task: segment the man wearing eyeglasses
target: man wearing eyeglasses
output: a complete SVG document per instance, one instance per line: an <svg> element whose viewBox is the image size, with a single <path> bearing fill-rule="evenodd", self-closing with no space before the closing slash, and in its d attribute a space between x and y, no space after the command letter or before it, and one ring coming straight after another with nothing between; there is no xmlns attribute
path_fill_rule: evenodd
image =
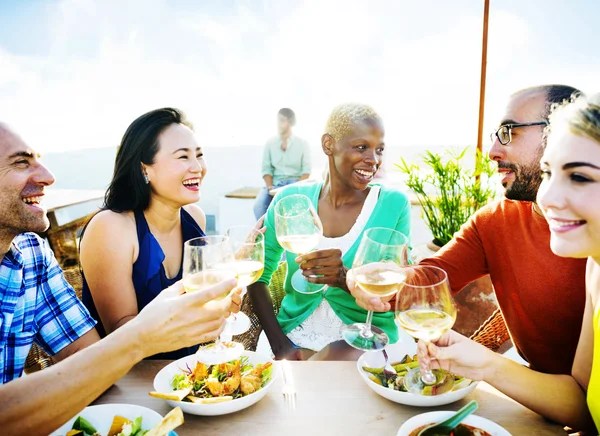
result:
<svg viewBox="0 0 600 436"><path fill-rule="evenodd" d="M471 282L487 274L491 276L497 300L514 344L521 355L537 371L556 374L570 374L582 323L585 300L585 260L561 258L551 252L549 226L535 202L537 192L541 182L540 160L545 146L544 128L553 105L570 99L577 89L562 85L545 85L519 91L511 96L499 127L491 136L493 144L488 156L497 163L506 199L486 206L472 216L451 241L439 250L434 257L423 260L421 264L438 266L447 272L453 292L458 292ZM371 298L350 283L349 288L360 306L372 310L394 310L393 303Z"/></svg>

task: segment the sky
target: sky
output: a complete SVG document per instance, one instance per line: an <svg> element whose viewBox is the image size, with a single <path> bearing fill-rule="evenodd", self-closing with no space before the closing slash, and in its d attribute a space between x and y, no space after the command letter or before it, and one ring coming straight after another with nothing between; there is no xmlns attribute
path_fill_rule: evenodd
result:
<svg viewBox="0 0 600 436"><path fill-rule="evenodd" d="M189 0L0 0L0 120L13 125L32 146L42 152L116 146L130 123L141 114L158 107L171 106L184 110L195 126L198 137L205 147L232 145L259 145L275 133L277 109L290 106L298 116L297 134L317 146L329 113L336 104L353 101L371 104L384 118L387 144L412 146L451 145L475 145L477 137L481 55L483 0L205 0L201 2ZM565 83L589 92L599 92L600 57L598 53L600 0L491 0L485 121L486 135L499 121L507 96L518 89L542 83Z"/></svg>

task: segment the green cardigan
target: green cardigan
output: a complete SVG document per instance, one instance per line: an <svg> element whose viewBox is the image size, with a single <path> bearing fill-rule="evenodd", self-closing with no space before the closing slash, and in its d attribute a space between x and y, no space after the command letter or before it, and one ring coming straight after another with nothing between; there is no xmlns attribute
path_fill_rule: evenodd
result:
<svg viewBox="0 0 600 436"><path fill-rule="evenodd" d="M298 264L293 260L298 256L293 253L286 252L287 272L284 287L286 294L284 298L277 318L285 334L287 334L300 325L319 305L324 297L335 312L345 324L365 322L367 315L367 311L357 306L354 298L348 292L336 287L329 287L326 291L313 294L302 294L295 291L291 284L291 276L298 268ZM374 227L383 227L397 230L409 237L410 233L410 204L407 196L398 190L384 185L380 185L379 197L375 207L363 230L351 247L342 257L343 263L347 268L351 268L356 251L364 230ZM284 250L278 243L275 232L274 217L274 207L283 197L294 194L302 194L310 198L314 206L318 211L318 202L323 182L317 183L304 183L287 186L279 192L271 203L266 215L265 252L264 272L259 281L268 285L273 273L277 268ZM384 313L375 313L373 317L373 324L381 328L388 334L391 343L395 343L398 339L398 333L393 311Z"/></svg>

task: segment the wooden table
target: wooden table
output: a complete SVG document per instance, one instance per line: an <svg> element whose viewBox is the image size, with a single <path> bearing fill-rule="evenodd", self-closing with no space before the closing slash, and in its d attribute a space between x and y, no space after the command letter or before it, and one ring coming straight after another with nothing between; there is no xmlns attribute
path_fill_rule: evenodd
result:
<svg viewBox="0 0 600 436"><path fill-rule="evenodd" d="M508 398L487 384L481 383L475 391L465 399L450 405L428 409L405 406L391 402L377 395L367 387L357 373L355 362L290 362L297 391L296 408L294 414L286 411L281 391L283 377L278 377L267 396L253 406L235 414L213 417L185 415L185 424L176 430L180 436L193 435L278 435L359 435L395 435L402 423L412 416L431 410L457 410L472 398L479 402L478 415L495 421L514 435L566 435L561 426L547 422L543 418ZM150 408L164 415L171 409L165 401L148 396L155 374L170 362L164 361L143 361L137 365L93 404L118 403L136 404Z"/></svg>

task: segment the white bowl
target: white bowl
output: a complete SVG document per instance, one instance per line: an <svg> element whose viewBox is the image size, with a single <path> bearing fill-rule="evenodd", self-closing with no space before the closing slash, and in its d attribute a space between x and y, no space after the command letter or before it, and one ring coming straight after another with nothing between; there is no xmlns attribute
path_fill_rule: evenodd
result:
<svg viewBox="0 0 600 436"><path fill-rule="evenodd" d="M440 422L450 417L457 412L447 411L437 411L420 414L413 417L406 421L400 428L396 436L409 436L410 433L421 426ZM488 432L491 436L512 436L509 432L497 424L489 420L476 415L470 415L461 422Z"/></svg>
<svg viewBox="0 0 600 436"><path fill-rule="evenodd" d="M364 366L375 368L384 367L385 361L383 353L379 352L366 352L357 360L357 369L361 377L367 385L375 392L381 396L391 401L401 404L420 407L433 407L453 403L465 397L476 388L477 382L473 382L468 386L464 388L433 396L428 396L418 395L408 392L397 391L387 387L382 386L372 381L368 377L368 373L361 368ZM416 344L411 340L404 340L392 345L388 345L386 348L390 362L400 361L406 354L413 355L416 353Z"/></svg>
<svg viewBox="0 0 600 436"><path fill-rule="evenodd" d="M251 406L263 398L272 386L278 373L275 362L268 357L258 353L250 351L244 351L241 355L249 357L249 363L255 364L264 364L271 361L274 365L271 380L255 393L233 400L219 403L209 404L196 403L168 400L164 400L173 407L179 406L183 412L196 415L209 416L223 415L239 411ZM171 363L159 371L155 378L153 383L155 392L173 392L171 382L175 374L181 373L182 369L186 369L186 365L193 369L197 361L196 355L190 355Z"/></svg>
<svg viewBox="0 0 600 436"><path fill-rule="evenodd" d="M101 435L107 435L114 418L117 415L124 417L132 421L142 415L142 429L148 430L156 425L161 421L163 417L155 411L145 407L128 404L104 404L87 407L50 435L53 436L64 436L71 429L76 418L81 416L91 423Z"/></svg>

